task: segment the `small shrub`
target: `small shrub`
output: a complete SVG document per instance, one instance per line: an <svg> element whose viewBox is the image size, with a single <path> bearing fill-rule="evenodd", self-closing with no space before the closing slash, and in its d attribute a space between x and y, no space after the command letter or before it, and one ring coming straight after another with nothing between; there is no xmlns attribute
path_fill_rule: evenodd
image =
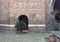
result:
<svg viewBox="0 0 60 42"><path fill-rule="evenodd" d="M25 23L21 21L22 22L17 23L15 26L15 27L17 30L21 30L24 29Z"/></svg>
<svg viewBox="0 0 60 42"><path fill-rule="evenodd" d="M50 31L54 31L59 29L60 25L59 27L59 23L57 23L57 22L54 17L55 16L52 16L48 17L46 24L46 28L48 28L46 30Z"/></svg>

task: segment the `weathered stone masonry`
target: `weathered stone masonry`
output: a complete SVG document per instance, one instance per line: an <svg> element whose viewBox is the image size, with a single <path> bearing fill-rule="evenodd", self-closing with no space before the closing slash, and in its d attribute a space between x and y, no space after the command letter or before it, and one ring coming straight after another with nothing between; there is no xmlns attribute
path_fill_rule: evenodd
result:
<svg viewBox="0 0 60 42"><path fill-rule="evenodd" d="M45 24L46 20L46 16L49 14L51 13L49 13L49 9L50 5L49 7L50 3L50 0L0 0L0 23L3 23L8 24L6 23L11 24L15 24L17 20L17 19L20 15L24 15L23 14L27 16L29 20L29 24ZM47 15L46 15L46 14L47 14Z"/></svg>

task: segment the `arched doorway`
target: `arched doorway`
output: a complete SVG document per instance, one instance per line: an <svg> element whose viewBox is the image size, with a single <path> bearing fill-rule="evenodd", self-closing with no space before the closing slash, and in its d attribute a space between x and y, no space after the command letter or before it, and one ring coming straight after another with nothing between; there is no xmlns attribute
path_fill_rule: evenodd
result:
<svg viewBox="0 0 60 42"><path fill-rule="evenodd" d="M24 30L28 30L28 17L26 15L22 15L18 17L19 23L21 21L25 22L25 23L26 27L25 25Z"/></svg>
<svg viewBox="0 0 60 42"><path fill-rule="evenodd" d="M56 10L60 10L60 0L55 0L54 6L53 9Z"/></svg>
<svg viewBox="0 0 60 42"><path fill-rule="evenodd" d="M53 12L57 12L60 11L60 0L51 0L50 7L51 5L50 9L50 13L51 12L54 14Z"/></svg>
<svg viewBox="0 0 60 42"><path fill-rule="evenodd" d="M55 3L53 9L56 10L54 13L55 13L55 19L57 20L57 22L60 22L60 0L55 0ZM57 11L57 12L56 12Z"/></svg>
<svg viewBox="0 0 60 42"><path fill-rule="evenodd" d="M52 0L51 7L51 11L54 16L54 18L56 22L54 26L54 30L58 31L60 27L59 26L60 22L59 24L60 20L60 0ZM53 24L53 23L52 22L52 24Z"/></svg>

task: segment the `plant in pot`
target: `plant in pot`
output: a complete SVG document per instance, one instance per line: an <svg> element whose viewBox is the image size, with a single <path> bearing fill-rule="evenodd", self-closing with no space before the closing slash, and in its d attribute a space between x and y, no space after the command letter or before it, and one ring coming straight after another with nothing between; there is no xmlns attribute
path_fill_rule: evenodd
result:
<svg viewBox="0 0 60 42"><path fill-rule="evenodd" d="M50 35L49 38L50 42L56 42L56 38L58 38L53 34L54 35Z"/></svg>
<svg viewBox="0 0 60 42"><path fill-rule="evenodd" d="M21 22L18 22L15 26L15 27L17 31L18 32L22 32L23 28L24 30L25 24L22 20Z"/></svg>
<svg viewBox="0 0 60 42"><path fill-rule="evenodd" d="M48 42L57 42L57 38L56 35L52 34L50 35L48 36L50 37L45 37L45 41Z"/></svg>

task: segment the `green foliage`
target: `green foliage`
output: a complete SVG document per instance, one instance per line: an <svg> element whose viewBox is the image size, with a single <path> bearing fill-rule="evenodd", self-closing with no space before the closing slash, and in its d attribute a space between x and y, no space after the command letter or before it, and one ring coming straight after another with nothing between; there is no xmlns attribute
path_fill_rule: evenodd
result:
<svg viewBox="0 0 60 42"><path fill-rule="evenodd" d="M49 38L47 36L45 39L46 42L50 42Z"/></svg>
<svg viewBox="0 0 60 42"><path fill-rule="evenodd" d="M23 29L25 25L25 23L21 21L22 22L17 23L15 26L16 29Z"/></svg>
<svg viewBox="0 0 60 42"><path fill-rule="evenodd" d="M48 17L46 26L47 30L53 31L59 27L59 22L58 24L53 15L49 17Z"/></svg>

